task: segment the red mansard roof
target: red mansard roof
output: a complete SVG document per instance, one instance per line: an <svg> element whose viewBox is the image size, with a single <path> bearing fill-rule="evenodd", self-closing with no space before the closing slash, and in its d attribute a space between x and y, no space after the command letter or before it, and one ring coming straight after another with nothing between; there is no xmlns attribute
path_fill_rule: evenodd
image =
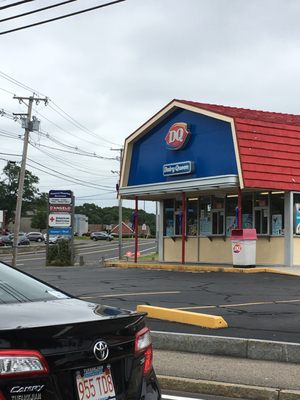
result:
<svg viewBox="0 0 300 400"><path fill-rule="evenodd" d="M254 188L296 191L300 191L300 115L296 115L252 110L240 108L194 102L182 100L177 100L178 102L222 115L234 118L236 133L244 185L245 188Z"/></svg>

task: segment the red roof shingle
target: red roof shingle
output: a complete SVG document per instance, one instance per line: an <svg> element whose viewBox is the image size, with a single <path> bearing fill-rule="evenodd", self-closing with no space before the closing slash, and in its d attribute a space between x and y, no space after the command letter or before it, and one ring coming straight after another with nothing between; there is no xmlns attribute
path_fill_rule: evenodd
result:
<svg viewBox="0 0 300 400"><path fill-rule="evenodd" d="M178 102L229 117L233 118L235 126L243 179L245 188L256 188L282 190L300 190L300 115L289 114L261 111L218 105L201 103L183 100L177 100Z"/></svg>

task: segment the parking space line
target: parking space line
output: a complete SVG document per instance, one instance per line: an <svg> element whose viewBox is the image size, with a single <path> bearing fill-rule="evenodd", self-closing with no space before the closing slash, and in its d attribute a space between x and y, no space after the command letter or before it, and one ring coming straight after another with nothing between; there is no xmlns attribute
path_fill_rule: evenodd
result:
<svg viewBox="0 0 300 400"><path fill-rule="evenodd" d="M202 309L221 308L230 308L247 306L264 305L292 303L296 303L300 302L300 299L296 299L292 300L281 300L277 301L277 300L265 302L255 302L243 303L231 304L213 305L209 305L199 306L187 307L177 308L175 309L182 310Z"/></svg>
<svg viewBox="0 0 300 400"><path fill-rule="evenodd" d="M152 295L171 294L179 294L182 292L178 291L168 291L164 292L140 292L128 293L110 294L102 295L102 294L90 296L79 296L80 299L84 299L103 298L107 298L122 297L126 297L144 295Z"/></svg>

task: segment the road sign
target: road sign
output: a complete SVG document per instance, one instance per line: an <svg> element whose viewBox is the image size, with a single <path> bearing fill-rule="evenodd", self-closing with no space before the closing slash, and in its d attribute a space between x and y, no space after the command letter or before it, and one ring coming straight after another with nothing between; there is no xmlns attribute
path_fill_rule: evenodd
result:
<svg viewBox="0 0 300 400"><path fill-rule="evenodd" d="M72 191L68 190L50 190L49 193L49 198L72 198Z"/></svg>
<svg viewBox="0 0 300 400"><path fill-rule="evenodd" d="M49 211L52 212L60 212L67 213L72 211L72 207L71 205L67 205L63 204L64 205L59 204L57 205L50 205L49 207Z"/></svg>
<svg viewBox="0 0 300 400"><path fill-rule="evenodd" d="M48 228L48 235L67 235L72 236L72 228Z"/></svg>
<svg viewBox="0 0 300 400"><path fill-rule="evenodd" d="M71 225L71 214L65 213L50 213L49 216L49 227L70 227Z"/></svg>
<svg viewBox="0 0 300 400"><path fill-rule="evenodd" d="M49 204L55 205L59 205L72 204L72 198L49 198Z"/></svg>

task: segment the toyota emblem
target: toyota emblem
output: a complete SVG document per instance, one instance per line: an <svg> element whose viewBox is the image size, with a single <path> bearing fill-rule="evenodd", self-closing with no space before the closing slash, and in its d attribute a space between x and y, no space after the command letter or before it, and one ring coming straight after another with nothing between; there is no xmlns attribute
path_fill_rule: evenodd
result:
<svg viewBox="0 0 300 400"><path fill-rule="evenodd" d="M93 351L95 356L99 361L103 361L106 360L109 354L109 349L107 343L106 343L103 341L99 341L95 343Z"/></svg>

